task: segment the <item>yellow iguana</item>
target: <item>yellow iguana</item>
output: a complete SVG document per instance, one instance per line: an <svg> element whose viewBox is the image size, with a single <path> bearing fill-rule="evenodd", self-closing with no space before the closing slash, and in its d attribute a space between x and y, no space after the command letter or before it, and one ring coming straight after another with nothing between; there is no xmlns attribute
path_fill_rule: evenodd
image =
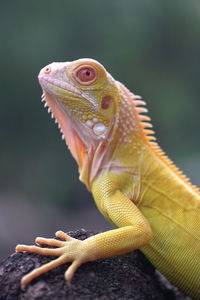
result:
<svg viewBox="0 0 200 300"><path fill-rule="evenodd" d="M200 192L165 155L155 141L154 133L151 129L150 118L143 114L147 111L140 97L130 92L126 87L111 76L100 63L91 59L81 59L72 62L52 63L41 70L39 74L39 82L44 92L42 99L49 108L59 125L68 146L79 167L80 178L91 192L99 209L105 217L118 228L90 237L83 241L77 240L60 231L55 234L62 240L41 238L36 239L36 244L43 244L57 247L53 249L34 246L18 245L15 251L26 251L59 257L34 270L22 278L21 285L26 285L34 278L47 271L67 262L72 262L65 274L65 278L70 282L75 271L82 263L125 253L140 248L153 264L174 284L187 294L200 300Z"/></svg>

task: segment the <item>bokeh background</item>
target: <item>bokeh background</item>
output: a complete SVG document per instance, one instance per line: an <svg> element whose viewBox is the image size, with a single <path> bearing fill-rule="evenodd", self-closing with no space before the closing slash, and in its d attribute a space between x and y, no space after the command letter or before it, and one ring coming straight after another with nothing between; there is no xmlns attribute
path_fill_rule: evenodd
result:
<svg viewBox="0 0 200 300"><path fill-rule="evenodd" d="M134 92L141 95L147 102L159 143L166 152L192 179L195 184L200 185L200 99L199 95L200 63L200 0L124 0L76 0L72 1L62 0L57 1L53 0L33 1L19 0L17 1L0 1L0 104L0 239L1 243L0 254L1 259L13 252L16 243L32 243L36 236L52 236L56 230L73 230L82 227L93 230L104 230L111 227L98 212L90 194L78 179L77 167L65 145L57 128L40 101L41 90L37 81L37 74L42 67L53 61L68 61L84 57L90 57L99 60L115 78L123 82Z"/></svg>

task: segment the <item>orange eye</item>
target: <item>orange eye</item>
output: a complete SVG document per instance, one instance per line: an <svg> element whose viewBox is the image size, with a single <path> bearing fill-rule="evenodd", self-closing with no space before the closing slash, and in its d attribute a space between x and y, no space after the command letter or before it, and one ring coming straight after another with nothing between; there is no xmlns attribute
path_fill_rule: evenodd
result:
<svg viewBox="0 0 200 300"><path fill-rule="evenodd" d="M77 70L75 76L76 74L76 79L81 83L85 84L89 84L95 81L97 76L96 71L96 70L90 67L84 66L86 67L82 67Z"/></svg>

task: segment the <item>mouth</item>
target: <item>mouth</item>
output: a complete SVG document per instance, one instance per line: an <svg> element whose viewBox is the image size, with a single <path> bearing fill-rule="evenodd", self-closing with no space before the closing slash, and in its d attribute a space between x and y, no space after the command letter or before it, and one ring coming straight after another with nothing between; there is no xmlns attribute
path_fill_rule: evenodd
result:
<svg viewBox="0 0 200 300"><path fill-rule="evenodd" d="M48 92L52 94L55 94L55 92L59 93L59 89L63 94L71 94L76 95L76 96L81 98L81 92L69 83L60 79L54 78L48 77L50 76L39 75L38 78L40 84L43 90Z"/></svg>

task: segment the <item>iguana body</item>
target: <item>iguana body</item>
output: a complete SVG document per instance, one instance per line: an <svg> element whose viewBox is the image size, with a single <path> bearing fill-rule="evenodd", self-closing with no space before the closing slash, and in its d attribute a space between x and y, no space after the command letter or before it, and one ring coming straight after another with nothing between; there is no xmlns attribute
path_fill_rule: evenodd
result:
<svg viewBox="0 0 200 300"><path fill-rule="evenodd" d="M191 296L200 299L200 192L170 161L155 142L149 118L141 113L146 112L145 103L137 96L128 91L122 84L113 79L103 66L94 60L82 59L73 62L61 63L54 63L42 69L39 75L39 80L44 92L43 98L57 121L69 148L79 166L80 178L92 193L98 207L104 216L118 228L91 237L83 241L79 241L71 238L62 232L57 232L55 235L66 241L51 239L36 238L36 243L56 246L56 249L41 248L36 246L17 245L17 251L27 251L58 256L58 258L46 265L36 269L22 279L22 284L26 284L35 277L65 262L73 262L64 275L70 281L75 271L82 263L104 257L108 257L125 253L140 248L157 268L174 284Z"/></svg>

